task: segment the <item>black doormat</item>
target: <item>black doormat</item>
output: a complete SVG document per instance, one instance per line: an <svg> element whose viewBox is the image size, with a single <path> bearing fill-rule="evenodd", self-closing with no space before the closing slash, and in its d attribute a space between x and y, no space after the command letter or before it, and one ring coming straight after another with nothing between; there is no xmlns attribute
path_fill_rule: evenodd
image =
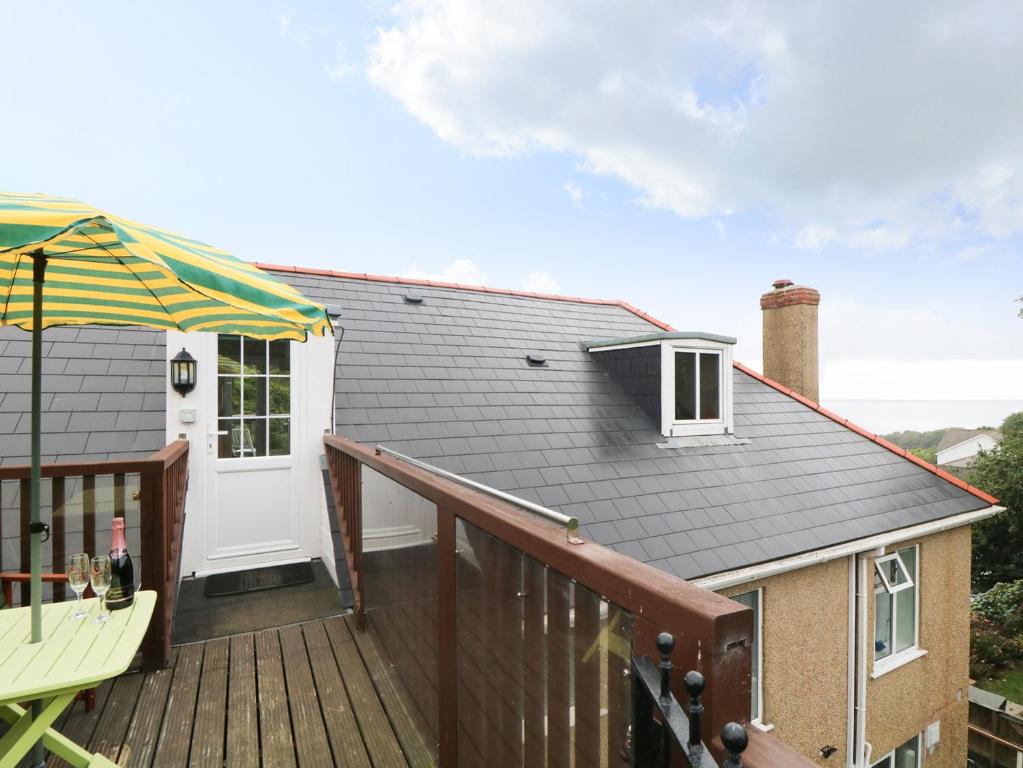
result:
<svg viewBox="0 0 1023 768"><path fill-rule="evenodd" d="M204 592L205 597L216 597L254 592L297 585L310 582L315 578L309 561L213 575L205 579Z"/></svg>

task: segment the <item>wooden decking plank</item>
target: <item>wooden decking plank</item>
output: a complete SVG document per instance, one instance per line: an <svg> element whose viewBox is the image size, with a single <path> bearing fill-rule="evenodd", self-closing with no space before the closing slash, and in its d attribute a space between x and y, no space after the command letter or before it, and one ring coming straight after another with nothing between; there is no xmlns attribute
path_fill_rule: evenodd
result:
<svg viewBox="0 0 1023 768"><path fill-rule="evenodd" d="M130 723L122 745L118 759L119 765L129 768L148 768L151 764L165 713L178 652L178 648L172 648L167 668L145 674L135 713Z"/></svg>
<svg viewBox="0 0 1023 768"><path fill-rule="evenodd" d="M232 636L230 642L227 716L226 765L241 768L259 768L259 732L257 702L257 689L255 673L254 640L251 634Z"/></svg>
<svg viewBox="0 0 1023 768"><path fill-rule="evenodd" d="M368 752L373 765L379 768L407 768L408 764L399 745L391 725L344 619L335 617L324 621L325 629L340 670Z"/></svg>
<svg viewBox="0 0 1023 768"><path fill-rule="evenodd" d="M57 729L68 738L79 744L86 743L91 739L113 687L113 681L108 680L96 689L96 696L95 707L92 712L85 712L85 701L75 701L58 722ZM70 765L56 756L48 755L47 766L62 767Z"/></svg>
<svg viewBox="0 0 1023 768"><path fill-rule="evenodd" d="M228 638L218 638L205 643L205 648L194 723L189 765L220 768L224 765L224 743L227 702L228 660L229 642Z"/></svg>
<svg viewBox="0 0 1023 768"><path fill-rule="evenodd" d="M302 625L313 677L319 698L322 713L336 765L348 768L370 768L371 764L350 702L342 680L322 622L312 622Z"/></svg>
<svg viewBox="0 0 1023 768"><path fill-rule="evenodd" d="M316 689L313 683L310 662L301 626L294 625L280 629L279 633L287 688L287 699L290 707L292 727L299 765L303 768L333 768L334 764Z"/></svg>
<svg viewBox="0 0 1023 768"><path fill-rule="evenodd" d="M275 766L296 766L295 749L291 727L278 631L274 629L255 633L255 642L261 748L263 764Z"/></svg>
<svg viewBox="0 0 1023 768"><path fill-rule="evenodd" d="M161 727L153 762L154 768L174 768L188 765L194 720L194 714L205 644L197 643L180 647L166 706L166 713Z"/></svg>
<svg viewBox="0 0 1023 768"><path fill-rule="evenodd" d="M357 630L354 626L354 619L348 618L345 623L355 642L399 743L411 768L433 768L435 762L406 708L403 697L396 688L373 641L368 633Z"/></svg>
<svg viewBox="0 0 1023 768"><path fill-rule="evenodd" d="M98 722L94 733L87 746L90 751L101 754L112 761L117 761L132 718L135 713L145 676L141 673L133 673L116 678L103 713Z"/></svg>

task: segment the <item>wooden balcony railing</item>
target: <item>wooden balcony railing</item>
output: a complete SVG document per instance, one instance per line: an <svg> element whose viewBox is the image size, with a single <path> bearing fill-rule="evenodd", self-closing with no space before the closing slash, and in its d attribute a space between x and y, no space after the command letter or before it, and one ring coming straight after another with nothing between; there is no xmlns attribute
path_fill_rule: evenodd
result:
<svg viewBox="0 0 1023 768"><path fill-rule="evenodd" d="M50 537L43 545L43 571L64 573L69 555L80 550L91 555L108 550L112 517L125 517L128 542L141 587L157 591L157 606L142 648L144 664L149 668L163 667L169 655L172 619L177 591L178 568L187 484L188 441L179 439L146 459L77 463L58 463L43 465L41 496L43 522L49 526ZM29 572L29 465L0 466L0 570ZM63 601L70 596L64 583L51 584L50 600ZM28 584L22 583L20 603L28 604Z"/></svg>
<svg viewBox="0 0 1023 768"><path fill-rule="evenodd" d="M701 699L704 734L720 734L728 722L747 722L750 710L752 612L745 607L592 542L580 540L506 502L336 435L325 435L325 453L361 625L372 631L387 653L426 741L435 747L441 767L487 764L493 768L532 766L567 767L574 752L574 765L616 766L634 758L634 702L633 655L657 654L656 639L664 631L677 640L667 657L677 668L701 672L706 684ZM807 768L813 764L768 734L749 727L741 765L763 768ZM734 767L739 761L719 738L707 738L705 767L717 760ZM398 509L413 522L368 531L363 525ZM688 766L691 749L671 748L667 765ZM672 695L686 702L681 674L669 681ZM736 734L733 728L727 745L736 753Z"/></svg>

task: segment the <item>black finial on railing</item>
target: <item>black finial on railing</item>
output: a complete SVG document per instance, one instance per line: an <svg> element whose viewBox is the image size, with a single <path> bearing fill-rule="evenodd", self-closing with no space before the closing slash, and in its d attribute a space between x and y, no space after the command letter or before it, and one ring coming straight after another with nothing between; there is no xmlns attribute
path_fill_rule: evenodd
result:
<svg viewBox="0 0 1023 768"><path fill-rule="evenodd" d="M696 671L691 671L685 674L683 682L689 697L688 709L689 731L688 743L691 749L702 747L702 716L704 709L700 698L705 688L705 680L702 674Z"/></svg>
<svg viewBox="0 0 1023 768"><path fill-rule="evenodd" d="M660 671L660 695L663 700L670 695L670 679L673 666L670 657L675 645L675 641L672 635L666 632L662 632L657 636L656 645L660 653L660 662L658 666Z"/></svg>
<svg viewBox="0 0 1023 768"><path fill-rule="evenodd" d="M742 725L734 722L728 722L721 731L721 739L727 754L722 768L742 768L741 755L748 745L748 736Z"/></svg>

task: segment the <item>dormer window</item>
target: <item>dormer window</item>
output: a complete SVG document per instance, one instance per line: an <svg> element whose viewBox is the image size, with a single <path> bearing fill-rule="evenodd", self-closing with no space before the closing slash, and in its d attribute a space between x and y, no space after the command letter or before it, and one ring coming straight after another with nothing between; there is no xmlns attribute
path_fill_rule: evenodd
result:
<svg viewBox="0 0 1023 768"><path fill-rule="evenodd" d="M696 332L666 332L635 337L585 343L584 347L598 360L660 427L664 437L681 437L728 434L733 431L731 362L734 338Z"/></svg>
<svg viewBox="0 0 1023 768"><path fill-rule="evenodd" d="M719 352L706 352L674 349L675 421L716 421L721 419L721 393L720 389L721 369L721 356Z"/></svg>

